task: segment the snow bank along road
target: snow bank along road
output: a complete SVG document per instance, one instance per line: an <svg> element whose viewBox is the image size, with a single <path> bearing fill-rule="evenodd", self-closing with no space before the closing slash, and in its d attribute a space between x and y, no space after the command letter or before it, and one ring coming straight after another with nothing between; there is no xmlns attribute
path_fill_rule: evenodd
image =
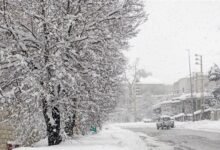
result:
<svg viewBox="0 0 220 150"><path fill-rule="evenodd" d="M75 137L74 139L65 141L59 145L47 147L47 141L46 139L39 142L34 145L34 147L22 147L15 150L148 150L144 142L140 137L140 136L133 132L109 125L110 126L105 126L103 130L100 133L92 135Z"/></svg>
<svg viewBox="0 0 220 150"><path fill-rule="evenodd" d="M220 150L220 133L218 132L201 131L197 130L185 129L176 128L168 130L157 130L156 127L140 127L140 126L136 128L132 127L128 127L124 126L124 128L126 128L139 134L139 135L146 143L149 150Z"/></svg>
<svg viewBox="0 0 220 150"><path fill-rule="evenodd" d="M92 135L75 137L74 139L65 141L59 145L55 146L47 147L47 140L43 140L35 144L34 147L22 147L15 150L220 150L220 121L215 122L205 121L200 122L185 122L181 123L176 121L176 128L169 130L156 130L156 126L155 123L129 123L121 124L106 125L100 133ZM120 129L125 128L129 130Z"/></svg>

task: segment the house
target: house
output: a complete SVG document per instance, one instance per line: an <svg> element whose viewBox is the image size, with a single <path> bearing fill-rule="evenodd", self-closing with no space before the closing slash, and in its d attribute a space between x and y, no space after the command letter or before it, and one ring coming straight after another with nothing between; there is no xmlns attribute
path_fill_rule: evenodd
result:
<svg viewBox="0 0 220 150"><path fill-rule="evenodd" d="M166 115L173 116L177 115L181 113L183 113L187 114L192 113L192 100L190 99L181 100L179 99L174 99L166 101L165 101L158 104L154 106L154 112L158 114L159 115Z"/></svg>
<svg viewBox="0 0 220 150"><path fill-rule="evenodd" d="M174 81L173 88L173 94L176 95L180 95L185 93L189 93L191 92L190 79L189 77L184 77L186 78L182 78L175 82ZM201 92L202 87L201 80L202 78L198 73L196 74L192 77L192 91L193 93L197 93ZM206 75L204 75L203 78L204 91L207 92L211 92L214 87L215 89L216 84L218 84L218 83L211 81L208 80L208 76Z"/></svg>
<svg viewBox="0 0 220 150"><path fill-rule="evenodd" d="M186 120L191 120L194 112L195 115L197 115L197 119L199 116L199 110L201 113L201 94L199 93L195 94L194 92L192 99L190 94L184 94L178 97L175 97L170 100L164 101L161 102L153 106L153 110L154 112L157 116L164 115L168 115L176 117L179 117L183 116L183 115L179 116L181 115L179 114L184 114L184 116L184 118L180 120L188 119ZM204 93L204 102L205 106L209 107L212 103L211 102L213 98L213 96L212 95L208 93ZM206 111L207 115L209 113L206 118L210 120L210 111ZM197 114L195 114L196 112Z"/></svg>
<svg viewBox="0 0 220 150"><path fill-rule="evenodd" d="M147 94L145 93L152 95L161 95L170 94L172 91L172 86L170 85L163 84L161 81L154 77L150 76L146 78L141 78L139 82L136 83L136 88L141 89L140 91L140 95L142 93L143 95L143 93Z"/></svg>

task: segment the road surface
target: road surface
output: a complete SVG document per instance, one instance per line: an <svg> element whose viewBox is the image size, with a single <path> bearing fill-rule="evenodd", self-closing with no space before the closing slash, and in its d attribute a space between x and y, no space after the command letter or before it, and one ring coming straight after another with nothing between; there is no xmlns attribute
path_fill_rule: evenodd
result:
<svg viewBox="0 0 220 150"><path fill-rule="evenodd" d="M200 131L185 129L176 129L176 128L168 130L156 130L156 128L157 127L153 128L147 127L149 128L126 128L133 131L139 134L140 137L145 141L147 146L149 150L220 150L220 133L208 132L204 131Z"/></svg>

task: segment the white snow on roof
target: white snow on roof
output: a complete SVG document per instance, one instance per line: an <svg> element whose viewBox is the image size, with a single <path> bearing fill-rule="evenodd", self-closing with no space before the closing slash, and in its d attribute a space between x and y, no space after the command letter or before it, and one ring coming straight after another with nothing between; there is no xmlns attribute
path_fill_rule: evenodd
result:
<svg viewBox="0 0 220 150"><path fill-rule="evenodd" d="M153 109L156 109L161 107L161 105L166 104L178 103L180 102L188 99L191 98L191 94L190 93L187 93L183 94L177 97L172 98L171 100L166 100L158 103L154 105L153 104ZM201 93L194 93L193 96L195 98L199 98L201 97ZM214 96L210 93L204 92L204 96L207 97L211 97Z"/></svg>
<svg viewBox="0 0 220 150"><path fill-rule="evenodd" d="M154 105L151 107L154 109L160 108L161 107L161 103L159 103Z"/></svg>
<svg viewBox="0 0 220 150"><path fill-rule="evenodd" d="M163 101L157 104L153 105L153 109L156 109L161 107L161 105L165 104L178 103L181 101L179 100L166 100L168 101Z"/></svg>
<svg viewBox="0 0 220 150"><path fill-rule="evenodd" d="M169 115L161 115L160 118L164 118L171 117Z"/></svg>
<svg viewBox="0 0 220 150"><path fill-rule="evenodd" d="M189 93L185 93L187 94L183 94L177 97L172 98L172 100L185 100L189 98L191 98L191 94ZM202 94L203 93L193 93L193 97L196 98L200 98ZM213 95L210 93L205 92L204 95L205 97L209 97Z"/></svg>
<svg viewBox="0 0 220 150"><path fill-rule="evenodd" d="M150 77L142 78L141 78L139 83L144 84L163 84L160 80L152 76L148 76Z"/></svg>
<svg viewBox="0 0 220 150"><path fill-rule="evenodd" d="M175 118L181 117L186 115L183 113L179 113L181 114L178 114L174 116L171 116Z"/></svg>
<svg viewBox="0 0 220 150"><path fill-rule="evenodd" d="M187 93L185 94L183 94L177 97L175 97L170 100L166 100L161 102L154 105L153 104L153 109L156 109L161 107L161 105L166 104L178 103L180 102L188 99L191 98L191 94ZM194 93L193 96L195 98L199 98L201 97L201 93ZM207 97L212 97L212 94L210 93L206 93L205 91L204 96Z"/></svg>

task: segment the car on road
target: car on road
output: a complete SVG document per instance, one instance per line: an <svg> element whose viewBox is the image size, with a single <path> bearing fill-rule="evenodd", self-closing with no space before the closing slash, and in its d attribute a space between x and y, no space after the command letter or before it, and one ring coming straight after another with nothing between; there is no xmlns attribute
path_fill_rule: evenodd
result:
<svg viewBox="0 0 220 150"><path fill-rule="evenodd" d="M172 120L170 116L166 115L161 116L159 117L157 122L156 125L156 126L159 131L160 127L163 131L164 128L169 129L174 127L174 120Z"/></svg>
<svg viewBox="0 0 220 150"><path fill-rule="evenodd" d="M141 120L145 123L149 123L153 122L153 120L149 118L145 118Z"/></svg>
<svg viewBox="0 0 220 150"><path fill-rule="evenodd" d="M174 118L171 117L171 128L174 128L175 127L175 123Z"/></svg>

